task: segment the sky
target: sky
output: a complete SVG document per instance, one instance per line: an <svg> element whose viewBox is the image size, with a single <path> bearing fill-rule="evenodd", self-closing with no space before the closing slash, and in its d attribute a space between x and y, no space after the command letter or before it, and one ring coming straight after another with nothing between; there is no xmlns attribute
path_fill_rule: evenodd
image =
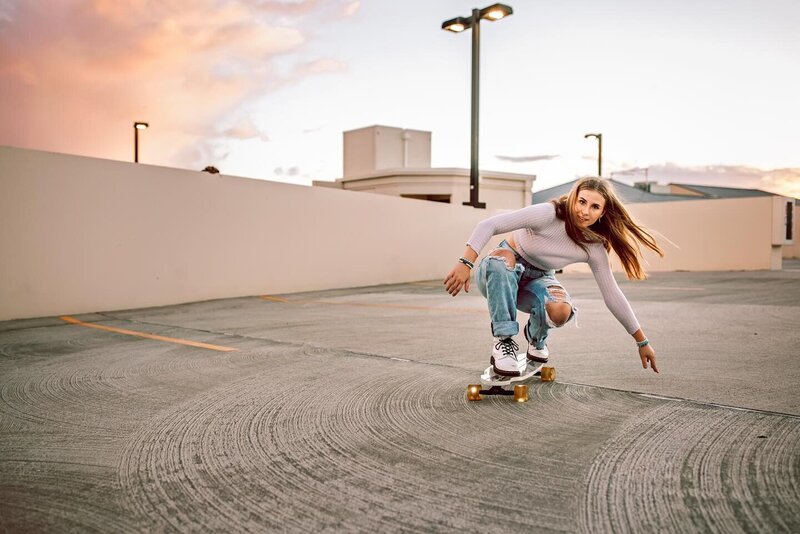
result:
<svg viewBox="0 0 800 534"><path fill-rule="evenodd" d="M133 161L133 121L147 121L151 127L140 134L140 163L200 170L210 164L227 174L302 184L342 177L342 132L377 124L432 132L432 166L469 168L471 34L442 31L441 22L491 4L451 0L0 0L0 144L125 161ZM480 157L482 169L537 175L536 191L596 172L597 142L585 133L603 133L603 174L625 182L648 180L756 188L800 198L800 1L790 0L508 0L515 13L504 20L481 23L481 100Z"/></svg>

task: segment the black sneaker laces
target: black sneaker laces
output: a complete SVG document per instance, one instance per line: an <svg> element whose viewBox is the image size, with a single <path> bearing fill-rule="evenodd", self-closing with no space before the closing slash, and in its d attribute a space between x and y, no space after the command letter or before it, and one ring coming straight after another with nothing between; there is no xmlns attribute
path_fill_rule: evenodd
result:
<svg viewBox="0 0 800 534"><path fill-rule="evenodd" d="M495 347L496 349L501 350L504 356L511 356L516 357L517 352L519 348L518 344L512 338L508 338L499 340Z"/></svg>

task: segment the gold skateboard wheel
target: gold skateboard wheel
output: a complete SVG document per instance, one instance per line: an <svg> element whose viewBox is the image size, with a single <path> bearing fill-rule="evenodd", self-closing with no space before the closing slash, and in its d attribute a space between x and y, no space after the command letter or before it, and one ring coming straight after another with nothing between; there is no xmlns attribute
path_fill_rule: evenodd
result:
<svg viewBox="0 0 800 534"><path fill-rule="evenodd" d="M556 369L553 367L543 367L541 370L541 381L546 382L550 382L555 380L556 376Z"/></svg>
<svg viewBox="0 0 800 534"><path fill-rule="evenodd" d="M528 391L528 385L514 385L514 400L517 402L526 402L529 400Z"/></svg>
<svg viewBox="0 0 800 534"><path fill-rule="evenodd" d="M480 393L481 389L481 386L476 384L470 384L467 388L467 399L470 401L478 401L483 400Z"/></svg>

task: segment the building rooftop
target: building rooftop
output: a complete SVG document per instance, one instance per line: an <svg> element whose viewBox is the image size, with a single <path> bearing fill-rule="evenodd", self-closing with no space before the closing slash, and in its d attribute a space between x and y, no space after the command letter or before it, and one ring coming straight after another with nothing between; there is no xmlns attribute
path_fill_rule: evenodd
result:
<svg viewBox="0 0 800 534"><path fill-rule="evenodd" d="M697 192L707 198L738 198L760 196L775 196L775 194L756 189L725 187L688 184L674 183L669 185L674 185Z"/></svg>
<svg viewBox="0 0 800 534"><path fill-rule="evenodd" d="M775 194L756 189L750 189L675 183L671 183L667 186L691 191L695 194L674 194L649 192L642 188L629 185L611 178L607 179L613 186L618 196L626 203L640 203L708 199L738 198L762 196L775 196ZM577 180L573 180L541 191L533 191L533 203L545 202L569 193L571 189Z"/></svg>
<svg viewBox="0 0 800 534"><path fill-rule="evenodd" d="M613 179L607 179L613 186L617 194L623 202L628 203L660 202L680 200L692 200L699 197L686 195L655 194ZM577 180L573 180L541 191L534 191L533 196L533 204L537 203L546 202L552 199L558 198L565 194L568 194Z"/></svg>

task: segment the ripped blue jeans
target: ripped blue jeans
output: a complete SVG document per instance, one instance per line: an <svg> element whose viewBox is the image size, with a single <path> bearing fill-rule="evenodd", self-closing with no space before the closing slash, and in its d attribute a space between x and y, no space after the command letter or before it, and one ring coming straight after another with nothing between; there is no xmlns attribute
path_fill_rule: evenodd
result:
<svg viewBox="0 0 800 534"><path fill-rule="evenodd" d="M525 260L504 240L498 248L512 251L517 262L513 269L509 268L503 257L490 255L483 258L475 273L475 280L481 294L487 298L491 321L492 336L499 337L515 336L520 331L516 318L517 310L531 315L526 326L526 338L540 350L545 346L549 329L557 326L547 314L546 307L547 302L563 302L572 305L570 297L555 277L553 271L543 271L533 266ZM573 307L567 322L575 316L576 309Z"/></svg>

